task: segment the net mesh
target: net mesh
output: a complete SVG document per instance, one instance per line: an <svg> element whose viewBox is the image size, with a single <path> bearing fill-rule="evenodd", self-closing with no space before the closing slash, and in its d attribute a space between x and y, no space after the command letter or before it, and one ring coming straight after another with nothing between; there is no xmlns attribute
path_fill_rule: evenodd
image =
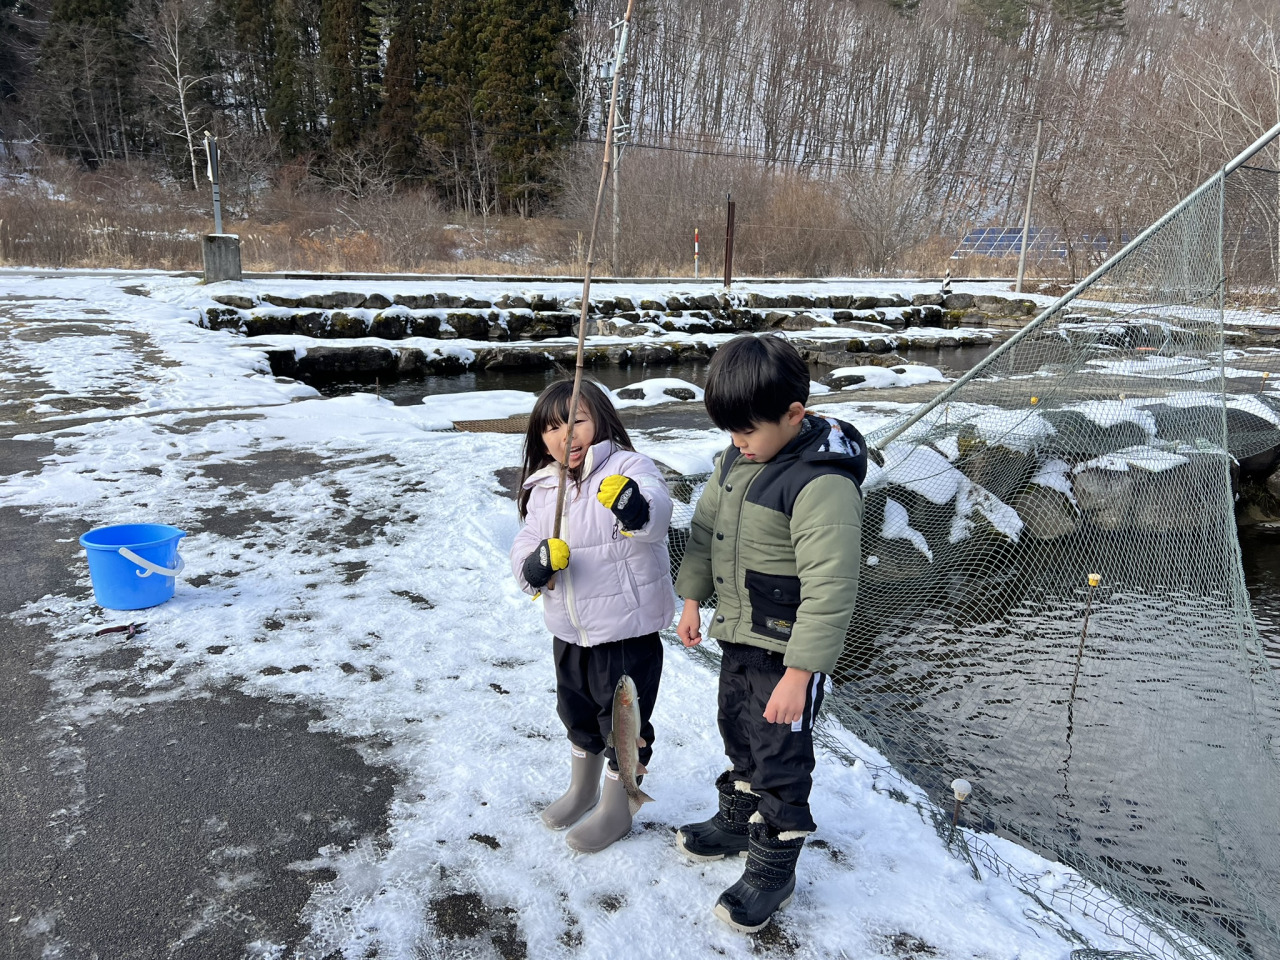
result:
<svg viewBox="0 0 1280 960"><path fill-rule="evenodd" d="M937 404L869 435L873 461L864 486L863 560L857 608L827 708L928 796L940 832L966 856L1008 874L1036 896L1038 878L1020 876L982 839L983 831L1012 838L1071 867L1080 881L1054 890L1055 905L1101 918L1145 956L1280 958L1280 766L1274 737L1280 728L1280 694L1250 613L1233 514L1233 467L1239 459L1276 446L1280 407L1260 372L1248 371L1249 354L1224 343L1224 295L1276 303L1277 183L1275 172L1244 168L1211 184L1144 242ZM975 784L962 816L973 832L950 830L951 781L959 776ZM673 495L692 507L704 477L674 482ZM672 529L673 564L679 560L688 530Z"/></svg>

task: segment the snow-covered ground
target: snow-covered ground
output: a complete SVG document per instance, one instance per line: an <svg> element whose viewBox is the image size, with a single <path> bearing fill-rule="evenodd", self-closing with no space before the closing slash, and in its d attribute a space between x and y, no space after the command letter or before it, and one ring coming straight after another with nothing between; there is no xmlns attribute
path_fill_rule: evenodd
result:
<svg viewBox="0 0 1280 960"><path fill-rule="evenodd" d="M555 712L550 644L538 607L515 587L506 556L518 519L494 472L518 463L520 436L440 432L449 415L476 420L525 409L527 396L455 395L403 408L366 394L333 399L271 376L261 353L194 325L194 281L150 280L151 298L124 292L132 281L77 276L53 280L0 276L0 312L0 387L28 384L40 392L27 415L57 447L39 469L0 480L0 506L89 523L164 522L192 531L180 547L187 566L172 601L146 611L138 694L125 699L93 686L93 657L118 641L93 631L131 618L95 607L85 566L68 571L65 589L13 614L49 628L56 709L67 724L96 722L149 701L200 697L227 686L265 699L291 696L321 712L318 728L358 740L370 762L393 766L399 776L386 836L326 849L300 869L330 868L336 876L315 886L304 919L311 931L299 955L398 958L492 954L490 943L442 943L429 904L451 893L478 894L491 910L511 909L529 957L862 957L882 955L1065 959L1075 946L1064 926L1100 949L1126 949L1099 921L1043 906L1078 881L1068 871L997 837L983 838L1035 888L1036 899L986 869L980 879L938 839L915 789L877 773L884 760L828 718L818 765L813 803L819 830L801 859L796 899L766 936L741 937L711 916L716 896L740 875L741 862L689 864L673 848L672 829L713 811L712 781L724 765L715 720L715 672L702 658L670 643L654 722L658 736L646 789L658 802L643 807L632 835L597 856L574 855L536 816L567 780L568 750ZM725 439L710 430L661 431L635 437L639 447L686 473L705 468ZM253 464L265 458L298 460L295 480L220 483L218 467ZM889 390L871 390L865 402L833 409L867 431L900 411ZM240 535L218 535L204 528L212 515L240 517ZM281 944L246 944L246 957L282 958ZM228 874L225 897L253 880ZM49 419L76 414L52 434Z"/></svg>

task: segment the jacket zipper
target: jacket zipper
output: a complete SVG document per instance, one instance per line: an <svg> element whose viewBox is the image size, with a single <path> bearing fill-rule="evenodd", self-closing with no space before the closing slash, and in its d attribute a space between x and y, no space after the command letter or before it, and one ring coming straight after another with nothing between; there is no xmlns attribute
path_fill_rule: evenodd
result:
<svg viewBox="0 0 1280 960"><path fill-rule="evenodd" d="M745 573L742 569L740 553L740 545L742 541L742 526L747 498L750 488L763 470L756 471L746 479L740 500L734 539L734 590L737 595L739 611L738 626L742 626L744 615L749 628L751 621L750 595L745 590ZM740 579L744 585L740 590L738 584ZM728 482L728 474L725 481Z"/></svg>
<svg viewBox="0 0 1280 960"><path fill-rule="evenodd" d="M564 578L563 586L565 591L565 599L566 611L572 625L577 632L582 646L587 646L588 638L577 617L572 587L572 580L567 567L560 573ZM562 532L563 538L567 544L569 537L569 523L572 501L568 501L562 520ZM566 498L571 494L566 490Z"/></svg>

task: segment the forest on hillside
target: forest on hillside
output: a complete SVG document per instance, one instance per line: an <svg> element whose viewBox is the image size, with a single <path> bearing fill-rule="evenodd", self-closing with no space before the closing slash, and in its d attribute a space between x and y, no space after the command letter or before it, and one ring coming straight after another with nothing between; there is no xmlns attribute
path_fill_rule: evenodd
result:
<svg viewBox="0 0 1280 960"><path fill-rule="evenodd" d="M596 260L614 272L688 272L694 229L700 229L703 269L719 269L728 194L737 204L739 272L804 274L938 272L967 230L1020 224L1035 154L1034 223L1057 234L1070 257L1043 270L1077 273L1156 216L1280 118L1280 6L1272 0L700 0L636 0L629 49L620 79L620 146ZM623 0L0 0L0 257L18 262L152 261L158 267L196 256L186 239L210 229L204 137L218 139L224 219L261 265L331 269L423 269L479 260L579 270L599 181L615 44ZM1254 162L1280 167L1275 150Z"/></svg>

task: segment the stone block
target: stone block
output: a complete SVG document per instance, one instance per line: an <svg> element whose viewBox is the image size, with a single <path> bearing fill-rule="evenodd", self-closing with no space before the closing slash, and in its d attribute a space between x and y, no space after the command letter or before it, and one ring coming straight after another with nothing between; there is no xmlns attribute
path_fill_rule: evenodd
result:
<svg viewBox="0 0 1280 960"><path fill-rule="evenodd" d="M247 336L258 336L280 334L289 334L295 332L295 320L293 314L269 314L251 313L244 321L244 329Z"/></svg>
<svg viewBox="0 0 1280 960"><path fill-rule="evenodd" d="M360 338L368 335L368 326L364 318L350 314L336 309L329 316L329 334L332 338L339 339Z"/></svg>
<svg viewBox="0 0 1280 960"><path fill-rule="evenodd" d="M421 295L396 295L393 299L393 305L403 306L412 310L431 309L437 306L436 297L431 294L425 294Z"/></svg>
<svg viewBox="0 0 1280 960"><path fill-rule="evenodd" d="M233 329L240 329L243 324L243 315L239 310L229 307L208 307L205 312L205 326L210 330Z"/></svg>
<svg viewBox="0 0 1280 960"><path fill-rule="evenodd" d="M373 319L369 328L369 335L383 339L392 340L399 340L405 336L406 328L406 316L402 313L378 313Z"/></svg>
<svg viewBox="0 0 1280 960"><path fill-rule="evenodd" d="M439 337L441 332L440 317L433 315L411 314L406 320L406 331L407 335L416 337L435 338Z"/></svg>

